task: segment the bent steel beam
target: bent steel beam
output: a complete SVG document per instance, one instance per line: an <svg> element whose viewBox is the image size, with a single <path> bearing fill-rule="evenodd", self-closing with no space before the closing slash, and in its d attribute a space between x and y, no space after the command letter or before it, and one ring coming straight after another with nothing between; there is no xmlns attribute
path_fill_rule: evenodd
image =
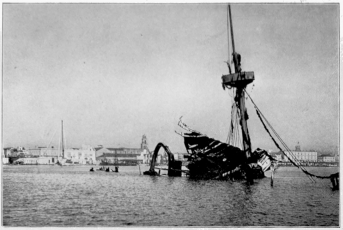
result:
<svg viewBox="0 0 343 230"><path fill-rule="evenodd" d="M159 151L161 147L165 150L168 156L168 175L171 176L181 176L181 170L182 162L178 161L175 161L174 156L170 150L168 146L160 142L157 145L155 148L150 165L150 170L143 173L145 175L157 175L157 173L155 170L156 161L158 154ZM177 171L173 170L176 169Z"/></svg>

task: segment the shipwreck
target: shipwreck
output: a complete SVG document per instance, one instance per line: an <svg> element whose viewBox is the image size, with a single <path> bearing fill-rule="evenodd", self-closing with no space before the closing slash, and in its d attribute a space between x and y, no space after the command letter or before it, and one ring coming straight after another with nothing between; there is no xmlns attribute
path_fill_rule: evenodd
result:
<svg viewBox="0 0 343 230"><path fill-rule="evenodd" d="M271 138L278 149L289 159L292 164L300 169L308 176L311 181L315 182L315 178L326 179L331 179L334 189L338 189L338 173L327 176L318 176L308 172L300 163L288 147L255 104L251 97L246 91L246 87L256 79L253 71L243 71L241 65L241 55L236 52L234 38L231 10L230 5L228 5L227 14L227 21L230 26L230 30L228 38L231 42L232 52L232 60L228 59L227 63L229 74L221 76L223 90L229 89L233 91L234 98L231 110L231 121L228 139L226 143L216 140L189 127L180 119L178 125L184 132L175 132L183 137L186 150L187 150L188 170L182 170L182 162L175 160L168 146L162 143L158 144L153 153L149 171L144 172L145 175L160 175L155 170L156 159L159 149L163 147L168 156L168 176L181 176L181 173L186 173L190 178L201 179L218 179L245 180L250 184L254 182L254 179L260 179L265 177L265 172L270 170L272 180L274 171L277 166L277 161L265 150L258 148L252 152L251 143L247 122L249 118L245 103L246 98L250 99L264 128ZM273 179L270 183L273 184Z"/></svg>

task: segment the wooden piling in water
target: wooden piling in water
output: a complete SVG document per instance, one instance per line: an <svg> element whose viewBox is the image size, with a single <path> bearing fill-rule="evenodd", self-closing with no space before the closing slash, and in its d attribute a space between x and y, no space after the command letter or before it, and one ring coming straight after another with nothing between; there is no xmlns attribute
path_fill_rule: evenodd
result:
<svg viewBox="0 0 343 230"><path fill-rule="evenodd" d="M335 173L337 174L332 174L331 173L330 178L332 185L332 189L335 190L339 190L339 173Z"/></svg>
<svg viewBox="0 0 343 230"><path fill-rule="evenodd" d="M271 167L271 187L273 187L273 183L274 173L274 169L275 171L273 164Z"/></svg>

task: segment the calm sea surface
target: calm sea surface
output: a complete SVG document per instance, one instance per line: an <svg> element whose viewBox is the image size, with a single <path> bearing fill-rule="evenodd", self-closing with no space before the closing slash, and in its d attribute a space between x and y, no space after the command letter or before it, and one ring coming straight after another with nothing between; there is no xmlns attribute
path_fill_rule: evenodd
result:
<svg viewBox="0 0 343 230"><path fill-rule="evenodd" d="M339 191L332 191L330 180L317 179L317 183L312 183L304 174L294 167L282 167L277 170L274 180L274 186L270 187L270 178L259 180L253 185L247 185L243 182L190 180L186 177L173 178L165 176L155 177L139 175L139 166L123 166L119 168L119 173L95 172L89 172L90 166L61 167L57 166L3 166L2 177L2 223L6 226L136 226L339 226ZM308 168L308 170L319 175L329 175L338 171L338 168ZM142 172L149 168L140 166Z"/></svg>

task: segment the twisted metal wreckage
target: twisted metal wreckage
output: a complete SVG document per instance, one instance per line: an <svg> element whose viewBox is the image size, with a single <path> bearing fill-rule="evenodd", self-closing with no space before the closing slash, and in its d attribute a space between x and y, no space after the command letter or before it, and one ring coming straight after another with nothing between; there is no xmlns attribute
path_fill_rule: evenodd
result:
<svg viewBox="0 0 343 230"><path fill-rule="evenodd" d="M230 4L228 7L228 21L230 21L230 25L232 48L232 61L234 65L234 74L231 68L230 59L227 63L229 74L222 76L222 85L224 90L227 89L232 90L234 95L231 113L231 123L227 143L218 141L190 128L180 120L178 124L186 133L177 133L183 137L185 146L188 153L186 157L188 160L187 171L181 169L182 162L175 160L173 155L167 146L162 143L157 145L153 154L149 171L144 172L145 175L159 175L155 170L156 159L158 152L161 147L165 149L169 159L168 170L168 176L181 176L182 171L186 173L192 178L209 179L230 179L234 180L241 179L246 179L248 183L253 183L253 180L265 177L264 173L268 170L272 170L272 177L278 162L266 151L258 148L252 152L250 138L247 124L248 114L245 105L246 94L253 104L258 116L266 131L270 136L276 146L289 160L292 164L300 169L314 182L314 178L327 179L331 179L334 189L338 189L338 183L339 173L328 176L317 176L307 171L300 163L292 152L270 124L256 105L249 94L245 90L248 84L254 82L254 72L243 72L241 68L241 55L235 52L235 47L232 22ZM285 151L281 148L277 141L287 150Z"/></svg>

